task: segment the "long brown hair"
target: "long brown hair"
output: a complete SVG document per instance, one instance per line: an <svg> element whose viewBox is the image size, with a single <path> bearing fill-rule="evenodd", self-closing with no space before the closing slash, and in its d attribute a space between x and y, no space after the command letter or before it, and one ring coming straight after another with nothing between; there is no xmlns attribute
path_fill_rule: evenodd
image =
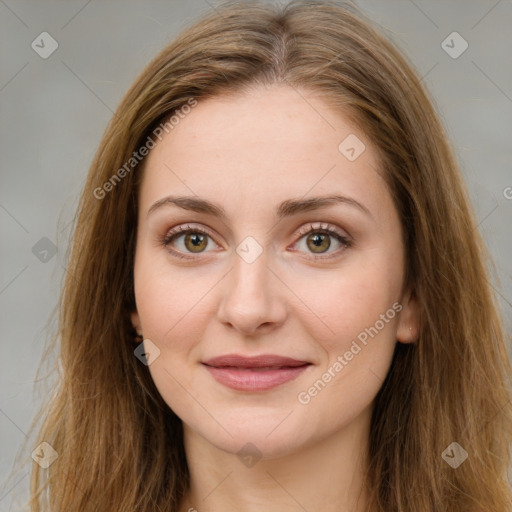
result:
<svg viewBox="0 0 512 512"><path fill-rule="evenodd" d="M411 284L420 306L420 332L417 344L397 344L390 371L377 396L371 426L367 483L371 493L371 511L431 512L435 510L501 512L510 511L511 499L507 475L512 428L509 383L511 373L499 310L488 281L487 258L458 168L431 101L417 74L401 53L353 5L332 1L294 1L283 7L247 1L221 4L183 32L147 66L124 97L106 131L90 169L80 204L60 307L58 335L54 343L60 342L58 387L41 413L44 418L38 440L48 442L60 456L47 470L33 463L31 511L176 511L189 482L180 420L160 397L147 369L134 355L133 329L129 314L134 308L133 265L137 211L137 189L142 165L125 165L158 126L188 102L258 85L281 83L320 94L334 108L349 114L377 148L382 171L399 213L405 236L407 282ZM447 461L456 441L469 455L456 469ZM125 171L112 178L124 165Z"/></svg>

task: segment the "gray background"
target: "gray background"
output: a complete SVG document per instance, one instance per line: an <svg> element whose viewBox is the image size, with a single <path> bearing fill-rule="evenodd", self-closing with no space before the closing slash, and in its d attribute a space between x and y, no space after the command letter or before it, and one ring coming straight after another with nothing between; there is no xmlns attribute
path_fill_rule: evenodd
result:
<svg viewBox="0 0 512 512"><path fill-rule="evenodd" d="M15 457L23 442L34 443L25 436L43 392L33 385L45 338L54 327L46 325L55 306L65 267L69 225L89 165L108 121L125 91L150 59L197 15L216 7L214 2L199 1L38 1L0 0L0 150L1 172L0 205L1 246L0 287L1 344L0 371L0 511L15 510L14 494L23 496L28 485L29 463L7 480ZM512 202L512 133L512 0L363 0L358 3L371 18L393 33L393 40L405 50L431 92L451 138L478 215L479 227L494 257L501 287L499 296L508 332L512 332L512 242L511 238ZM44 30L50 33L60 46L51 56L43 60L30 45ZM455 30L469 43L468 49L457 58L452 58L440 44ZM53 243L57 252L52 255Z"/></svg>

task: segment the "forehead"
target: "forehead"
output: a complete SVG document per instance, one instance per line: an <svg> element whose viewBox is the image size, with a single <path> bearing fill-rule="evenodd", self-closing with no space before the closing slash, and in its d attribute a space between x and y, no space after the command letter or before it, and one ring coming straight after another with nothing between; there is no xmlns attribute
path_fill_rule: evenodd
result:
<svg viewBox="0 0 512 512"><path fill-rule="evenodd" d="M270 87L256 87L247 92L218 96L200 100L151 151L146 160L141 193L141 203L157 200L166 193L196 194L220 200L226 198L243 201L245 205L261 206L267 202L277 202L293 197L337 192L365 197L374 202L385 200L386 186L379 173L376 151L363 132L352 123L348 117L333 109L313 91L297 90L291 87L279 85ZM383 206L390 207L389 197Z"/></svg>

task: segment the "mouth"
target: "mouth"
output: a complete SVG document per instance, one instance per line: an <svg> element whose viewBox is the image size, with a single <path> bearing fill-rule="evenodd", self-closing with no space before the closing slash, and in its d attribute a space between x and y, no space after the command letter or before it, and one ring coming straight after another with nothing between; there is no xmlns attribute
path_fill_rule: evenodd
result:
<svg viewBox="0 0 512 512"><path fill-rule="evenodd" d="M202 363L216 381L227 387L240 391L265 391L276 387L295 379L312 364L308 361L294 359L287 357L272 355L265 355L249 357L234 355L226 355L207 360Z"/></svg>

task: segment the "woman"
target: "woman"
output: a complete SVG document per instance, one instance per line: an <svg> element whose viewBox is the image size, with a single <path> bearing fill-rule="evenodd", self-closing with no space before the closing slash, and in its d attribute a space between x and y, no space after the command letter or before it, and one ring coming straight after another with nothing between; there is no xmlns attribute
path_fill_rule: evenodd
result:
<svg viewBox="0 0 512 512"><path fill-rule="evenodd" d="M206 511L228 510L467 511L506 512L511 504L507 474L511 428L508 380L510 375L501 320L486 278L484 251L455 160L437 116L416 74L396 49L354 8L334 2L293 2L282 9L249 2L223 4L185 31L152 61L125 96L105 134L90 171L81 201L60 315L61 377L39 437L59 455L45 471L34 463L32 510Z"/></svg>

